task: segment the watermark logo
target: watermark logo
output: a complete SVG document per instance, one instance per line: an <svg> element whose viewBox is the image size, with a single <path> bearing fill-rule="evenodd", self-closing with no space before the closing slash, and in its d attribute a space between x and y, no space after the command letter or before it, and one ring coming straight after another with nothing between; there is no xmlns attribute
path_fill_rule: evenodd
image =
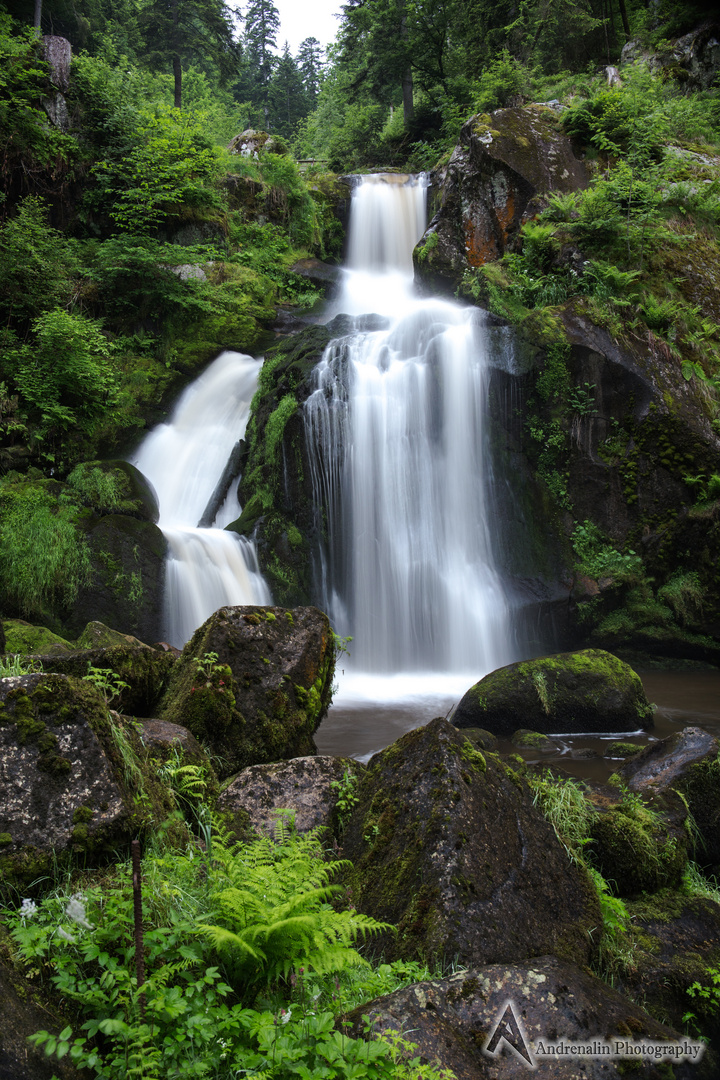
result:
<svg viewBox="0 0 720 1080"><path fill-rule="evenodd" d="M507 1047L530 1071L537 1070L544 1060L601 1058L608 1059L628 1059L638 1061L645 1058L655 1061L676 1061L686 1060L692 1063L700 1062L705 1045L685 1038L678 1042L642 1040L593 1038L582 1041L565 1039L550 1040L539 1038L534 1041L530 1040L523 1025L520 1011L512 1000L508 999L498 1011L495 1025L482 1049L485 1055L494 1058Z"/></svg>
<svg viewBox="0 0 720 1080"><path fill-rule="evenodd" d="M529 1044L523 1028L514 1008L513 1002L508 1000L500 1011L495 1027L483 1049L484 1054L494 1057L501 1051L503 1042L531 1069L537 1068L536 1062L529 1048Z"/></svg>

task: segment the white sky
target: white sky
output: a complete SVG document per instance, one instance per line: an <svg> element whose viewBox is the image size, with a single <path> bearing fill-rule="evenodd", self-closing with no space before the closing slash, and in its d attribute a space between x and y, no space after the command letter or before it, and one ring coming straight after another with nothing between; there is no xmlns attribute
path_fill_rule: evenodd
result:
<svg viewBox="0 0 720 1080"><path fill-rule="evenodd" d="M315 37L324 48L335 39L339 26L339 20L334 16L341 11L342 0L273 0L279 13L281 25L278 37L278 51L281 52L286 39L289 43L291 52L294 57L301 42L309 37Z"/></svg>

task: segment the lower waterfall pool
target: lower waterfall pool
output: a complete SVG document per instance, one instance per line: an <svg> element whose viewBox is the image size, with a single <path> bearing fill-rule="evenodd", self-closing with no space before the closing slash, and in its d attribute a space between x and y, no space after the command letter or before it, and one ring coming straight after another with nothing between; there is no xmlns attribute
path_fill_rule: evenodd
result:
<svg viewBox="0 0 720 1080"><path fill-rule="evenodd" d="M315 740L319 753L356 758L364 762L407 732L424 725L437 716L447 716L474 680L459 676L403 675L382 678L366 675L342 674L342 668L338 676L338 691L328 715L316 733ZM559 747L551 752L515 748L508 740L499 740L497 748L500 753L520 753L527 763L541 762L578 778L604 782L620 763L620 759L605 756L613 741L631 742L643 746L689 726L699 726L720 738L720 671L712 669L692 670L644 669L637 667L647 695L655 705L654 728L648 732L638 732L561 736L556 738Z"/></svg>

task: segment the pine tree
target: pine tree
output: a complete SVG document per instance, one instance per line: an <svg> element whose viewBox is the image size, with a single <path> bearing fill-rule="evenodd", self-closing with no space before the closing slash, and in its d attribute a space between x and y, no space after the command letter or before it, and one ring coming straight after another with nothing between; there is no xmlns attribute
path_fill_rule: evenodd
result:
<svg viewBox="0 0 720 1080"><path fill-rule="evenodd" d="M144 40L144 54L149 61L164 65L171 62L174 75L176 109L182 108L182 63L191 60L210 61L217 67L221 82L225 81L237 67L239 56L238 45L233 41L232 13L223 0L149 0L140 12L139 21Z"/></svg>
<svg viewBox="0 0 720 1080"><path fill-rule="evenodd" d="M269 87L269 99L273 123L273 129L285 138L291 138L298 122L308 113L309 109L302 78L297 65L290 52L289 46L286 42L280 59L277 63Z"/></svg>
<svg viewBox="0 0 720 1080"><path fill-rule="evenodd" d="M314 37L308 37L300 44L296 59L297 65L301 74L306 94L310 107L314 107L320 88L323 71L323 49L319 41Z"/></svg>
<svg viewBox="0 0 720 1080"><path fill-rule="evenodd" d="M277 47L277 35L280 28L280 16L272 0L250 0L245 17L245 45L246 55L254 72L258 90L259 103L262 105L265 117L265 126L269 128L269 86L276 60L272 50Z"/></svg>

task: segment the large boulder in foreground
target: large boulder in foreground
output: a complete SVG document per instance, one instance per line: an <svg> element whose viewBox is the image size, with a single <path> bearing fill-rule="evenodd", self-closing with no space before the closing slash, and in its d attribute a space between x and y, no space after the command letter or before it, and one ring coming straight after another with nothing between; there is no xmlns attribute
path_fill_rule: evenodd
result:
<svg viewBox="0 0 720 1080"><path fill-rule="evenodd" d="M41 1006L34 1002L28 988L25 976L16 971L0 959L0 1001L2 1005L2 1023L0 1027L0 1080L81 1080L88 1073L81 1073L73 1065L69 1055L61 1059L47 1056L41 1048L35 1048L27 1039L40 1030L47 1030L56 1035L66 1026L68 1017L56 1016L50 1013L47 1005ZM53 1004L57 1008L59 995L55 995Z"/></svg>
<svg viewBox="0 0 720 1080"><path fill-rule="evenodd" d="M452 716L452 721L458 728L483 727L502 739L511 737L516 730L523 728L546 734L648 730L653 726L652 710L639 677L630 666L612 654L601 650L584 650L548 656L509 665L490 673L467 691Z"/></svg>
<svg viewBox="0 0 720 1080"><path fill-rule="evenodd" d="M652 1055L639 1056L631 1049L643 1043L660 1043L676 1051L693 1041L654 1019L639 1006L586 971L551 956L542 956L526 964L485 966L461 972L447 979L418 983L359 1007L345 1017L351 1022L350 1035L371 1038L387 1030L409 1032L409 1039L418 1046L421 1060L438 1062L441 1068L450 1069L458 1080L526 1080L534 1065L544 1080L617 1080L629 1074L654 1080L667 1074L658 1069L658 1061ZM712 1061L697 1063L704 1048L695 1042L695 1056L678 1061L674 1053L658 1060L672 1063L674 1080L701 1080L715 1075ZM617 1057L567 1052L544 1056L543 1049L548 1043L589 1046L608 1041L613 1049L617 1040L622 1056ZM525 1060L501 1040L495 1046L492 1038L510 1003L512 1015L502 1030L528 1053ZM364 1018L370 1017L369 1034Z"/></svg>
<svg viewBox="0 0 720 1080"><path fill-rule="evenodd" d="M720 871L720 739L697 727L688 727L664 739L650 744L616 770L630 790L655 799L672 797L676 791L681 794L702 837L702 845L694 855L698 862Z"/></svg>
<svg viewBox="0 0 720 1080"><path fill-rule="evenodd" d="M76 858L91 866L113 854L153 818L160 821L173 806L167 794L143 769L143 749L133 725L123 726L116 713L113 720L100 693L88 683L55 674L34 674L0 679L0 881L20 891Z"/></svg>
<svg viewBox="0 0 720 1080"><path fill-rule="evenodd" d="M356 909L397 926L397 935L386 935L379 946L389 957L424 958L438 962L451 957L465 965L522 960L530 956L551 952L585 963L591 947L590 930L601 923L597 897L585 874L571 862L550 825L533 804L527 785L494 755L478 751L453 725L441 718L409 733L371 760L358 786L359 801L343 836L344 854L355 864L348 877Z"/></svg>
<svg viewBox="0 0 720 1080"><path fill-rule="evenodd" d="M112 703L112 707L123 713L143 717L152 716L166 687L176 659L172 653L149 647L128 636L126 644L117 644L104 648L84 648L72 652L32 657L42 665L41 670L72 676L81 679L92 678L101 685L106 684L106 695ZM119 681L125 685L117 695L112 695L112 686Z"/></svg>
<svg viewBox="0 0 720 1080"><path fill-rule="evenodd" d="M221 779L251 765L316 753L313 737L331 701L335 656L334 641L327 616L313 606L289 610L277 607L239 606L219 608L195 633L176 662L159 714L161 718L186 727L216 755L216 769Z"/></svg>
<svg viewBox="0 0 720 1080"><path fill-rule="evenodd" d="M352 791L363 766L351 759L324 755L298 757L287 761L251 766L239 773L221 795L216 808L232 815L235 834L242 838L251 831L273 837L284 811L290 811L294 827L300 833L316 828L337 831L339 826L337 806L340 788Z"/></svg>
<svg viewBox="0 0 720 1080"><path fill-rule="evenodd" d="M501 109L489 115L474 115L463 126L458 143L447 165L432 179L441 185L441 206L414 252L416 277L434 291L454 292L466 270L501 258L517 238L522 224L539 209L531 205L536 196L552 191L568 192L586 187L589 181L588 169L574 154L569 139L558 130L557 117L552 109L539 105L528 105L523 107Z"/></svg>

